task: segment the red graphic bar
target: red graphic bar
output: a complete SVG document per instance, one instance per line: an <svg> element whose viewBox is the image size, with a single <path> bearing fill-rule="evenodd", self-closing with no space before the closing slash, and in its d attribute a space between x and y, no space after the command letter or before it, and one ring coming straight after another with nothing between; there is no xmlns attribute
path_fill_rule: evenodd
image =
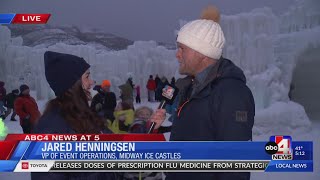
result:
<svg viewBox="0 0 320 180"><path fill-rule="evenodd" d="M0 141L0 160L6 160L10 159L11 155L14 151L15 147L16 147L17 143L16 141Z"/></svg>
<svg viewBox="0 0 320 180"><path fill-rule="evenodd" d="M46 24L48 21L51 15L52 14L16 14L14 18L11 23L12 24Z"/></svg>
<svg viewBox="0 0 320 180"><path fill-rule="evenodd" d="M6 141L165 141L165 138L163 134L8 134L5 140Z"/></svg>

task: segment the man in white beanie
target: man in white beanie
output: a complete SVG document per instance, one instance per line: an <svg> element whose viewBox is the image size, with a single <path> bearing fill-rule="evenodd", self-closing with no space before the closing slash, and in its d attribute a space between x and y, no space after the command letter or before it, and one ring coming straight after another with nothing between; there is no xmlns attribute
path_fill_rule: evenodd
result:
<svg viewBox="0 0 320 180"><path fill-rule="evenodd" d="M253 96L250 90L246 85L246 79L242 70L231 61L222 57L222 52L225 42L224 34L219 24L212 20L208 19L200 19L189 22L180 29L177 39L178 49L176 55L179 62L179 73L188 76L183 79L184 85L179 91L179 108L177 114L177 119L173 121L172 131L170 138L171 141L247 141L252 139L252 128L254 123L255 107ZM250 173L168 173L167 180L208 180L246 180L250 179Z"/></svg>

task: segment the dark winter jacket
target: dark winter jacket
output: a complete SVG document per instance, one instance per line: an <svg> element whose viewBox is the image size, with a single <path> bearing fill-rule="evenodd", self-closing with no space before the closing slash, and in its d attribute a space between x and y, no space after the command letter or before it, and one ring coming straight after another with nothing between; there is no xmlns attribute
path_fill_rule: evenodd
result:
<svg viewBox="0 0 320 180"><path fill-rule="evenodd" d="M14 103L18 96L19 95L14 94L16 93L10 92L12 93L7 94L5 98L5 101L4 105L8 108L14 109L12 108L14 108Z"/></svg>
<svg viewBox="0 0 320 180"><path fill-rule="evenodd" d="M22 121L26 119L28 117L30 117L30 119L29 119L32 124L34 124L37 122L41 115L36 102L34 98L29 95L24 95L20 94L18 98L15 100L14 104L14 108L17 115L19 116L20 120L20 125L22 125Z"/></svg>
<svg viewBox="0 0 320 180"><path fill-rule="evenodd" d="M102 107L101 111L104 112L105 118L113 120L114 118L113 113L116 106L117 105L116 98L115 94L112 92L108 92L98 91L98 93L93 97L91 105L91 109L96 112L98 113L96 109L96 105L101 103Z"/></svg>
<svg viewBox="0 0 320 180"><path fill-rule="evenodd" d="M157 75L155 79L156 87L157 87L159 82L162 80L160 79Z"/></svg>
<svg viewBox="0 0 320 180"><path fill-rule="evenodd" d="M59 113L59 109L57 109L43 115L40 119L38 124L37 125L34 130L34 133L43 134L76 134L76 133L67 123ZM31 173L31 179L34 180L116 180L117 174L115 173L93 173L89 172L91 173Z"/></svg>
<svg viewBox="0 0 320 180"><path fill-rule="evenodd" d="M0 101L4 101L5 95L6 97L6 89L4 87L5 83L1 81L0 82Z"/></svg>
<svg viewBox="0 0 320 180"><path fill-rule="evenodd" d="M133 89L129 83L125 83L125 84L119 86L120 91L121 89L121 93L120 97L122 101L126 101L131 100L133 101Z"/></svg>
<svg viewBox="0 0 320 180"><path fill-rule="evenodd" d="M179 90L181 100L178 112L178 118L173 123L170 140L173 141L247 141L252 139L252 128L254 123L255 107L253 96L250 90L246 85L246 79L241 69L236 66L229 60L221 58L217 64L211 67L205 79L204 83L199 86L192 85L190 77L185 78L191 83L186 83L185 87ZM168 173L167 180L208 180L230 180L250 180L250 173ZM192 86L195 86L195 92L191 97Z"/></svg>

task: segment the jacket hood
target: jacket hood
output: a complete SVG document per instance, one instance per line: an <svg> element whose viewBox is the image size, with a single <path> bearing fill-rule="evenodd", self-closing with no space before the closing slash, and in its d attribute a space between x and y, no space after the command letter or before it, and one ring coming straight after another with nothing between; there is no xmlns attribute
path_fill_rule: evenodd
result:
<svg viewBox="0 0 320 180"><path fill-rule="evenodd" d="M242 70L231 61L227 59L221 58L220 61L218 70L217 74L217 78L219 79L223 79L227 78L240 80L245 83L246 83L246 78Z"/></svg>

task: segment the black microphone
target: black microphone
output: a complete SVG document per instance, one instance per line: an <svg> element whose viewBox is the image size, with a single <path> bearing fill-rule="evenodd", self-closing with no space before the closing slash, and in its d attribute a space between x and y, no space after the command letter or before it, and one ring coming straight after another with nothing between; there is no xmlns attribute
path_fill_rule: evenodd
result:
<svg viewBox="0 0 320 180"><path fill-rule="evenodd" d="M178 94L178 89L168 85L167 85L163 88L162 93L162 100L160 104L159 105L158 109L165 109L165 106L168 104L172 105L174 101L174 100ZM148 134L152 133L155 127L156 123L154 122L153 121L149 129Z"/></svg>

